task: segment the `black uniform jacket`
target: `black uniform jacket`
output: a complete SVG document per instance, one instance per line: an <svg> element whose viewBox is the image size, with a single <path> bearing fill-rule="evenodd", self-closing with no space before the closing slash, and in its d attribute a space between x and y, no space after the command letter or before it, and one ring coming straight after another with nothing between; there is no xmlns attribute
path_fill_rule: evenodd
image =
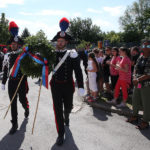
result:
<svg viewBox="0 0 150 150"><path fill-rule="evenodd" d="M57 82L57 81L59 82L63 82L61 83L69 81L73 79L73 71L74 69L76 80L77 80L78 88L82 88L84 87L83 84L83 78L82 71L80 65L80 58L78 56L77 52L74 52L76 56L77 57L71 57L71 55L69 54L65 61L56 72L53 76L52 79ZM67 50L59 50L61 51L56 50L56 62L54 66L55 67L60 61L65 54L66 54Z"/></svg>

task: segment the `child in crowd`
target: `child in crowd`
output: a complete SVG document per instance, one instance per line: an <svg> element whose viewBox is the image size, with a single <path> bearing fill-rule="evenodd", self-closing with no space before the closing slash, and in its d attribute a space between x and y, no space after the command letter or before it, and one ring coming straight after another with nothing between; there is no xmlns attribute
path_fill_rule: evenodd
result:
<svg viewBox="0 0 150 150"><path fill-rule="evenodd" d="M88 65L87 69L88 73L89 86L90 92L90 96L88 97L88 101L91 102L96 101L98 97L97 98L98 94L97 79L97 73L99 69L98 64L96 60L95 56L93 52L91 52L90 54L89 52L88 59Z"/></svg>
<svg viewBox="0 0 150 150"><path fill-rule="evenodd" d="M127 93L130 83L131 85L131 62L129 57L128 56L128 49L123 47L121 47L119 51L120 52L120 56L122 57L121 61L117 64L116 63L115 67L119 72L119 77L117 83L115 87L114 99L111 100L113 101L108 101L108 103L115 104L116 104L117 100L119 96L120 88L122 89L123 97L123 101L118 105L116 106L119 107L124 107L126 106L126 102L128 97L128 91Z"/></svg>
<svg viewBox="0 0 150 150"><path fill-rule="evenodd" d="M98 89L100 92L101 94L104 90L103 85L103 74L102 63L104 59L103 52L103 50L95 49L93 51L94 53L99 66L99 71L97 75L98 75L97 81L98 85Z"/></svg>
<svg viewBox="0 0 150 150"><path fill-rule="evenodd" d="M99 56L99 49L98 48L94 48L93 51L93 52L95 55L96 60L98 64L98 68L101 60L101 58ZM100 91L100 88L98 82L99 84L100 76L100 71L98 71L97 74L97 81L98 91Z"/></svg>

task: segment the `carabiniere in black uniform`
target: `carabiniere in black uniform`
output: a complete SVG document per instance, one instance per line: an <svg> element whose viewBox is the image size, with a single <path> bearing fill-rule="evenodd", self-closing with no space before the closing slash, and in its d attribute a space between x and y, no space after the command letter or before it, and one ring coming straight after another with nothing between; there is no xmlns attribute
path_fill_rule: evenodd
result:
<svg viewBox="0 0 150 150"><path fill-rule="evenodd" d="M57 145L60 146L63 144L64 140L64 135L65 131L64 126L64 122L68 127L69 125L69 114L70 114L73 107L73 95L75 88L73 78L73 72L74 70L75 74L79 90L79 95L82 96L84 92L83 85L83 78L82 71L80 65L80 59L76 51L74 50L69 50L65 49L67 42L71 41L72 37L64 31L68 28L69 24L69 20L66 18L62 18L59 25L61 29L61 31L56 34L52 40L53 42L57 42L56 57L56 62L54 65L54 71L55 71L52 77L51 84L51 90L52 94L54 111L55 117L56 126L58 134L58 136L56 142ZM67 53L68 54L65 60L66 61L61 61L64 55L65 57ZM55 66L60 63L59 62L63 62L56 70Z"/></svg>
<svg viewBox="0 0 150 150"><path fill-rule="evenodd" d="M12 121L11 119L12 125L12 127L9 133L12 134L14 134L16 131L18 127L18 117L17 108L17 96L19 96L19 101L20 101L22 105L25 110L25 117L27 118L29 114L29 107L28 100L26 96L27 92L28 94L28 89L27 76L24 76L23 80L22 81L15 97L11 105L11 113ZM20 80L23 75L20 69L19 70L16 77L15 78L9 75L8 72L12 73L10 71L15 62L16 58L18 57L19 53L18 54L16 49L16 51L12 51L11 49L11 52L5 55L7 55L8 55L7 60L7 65L4 66L3 71L4 72L2 81L2 85L5 85L8 78L9 76L8 85L8 94L11 101L17 88L18 84ZM4 57L4 61L6 61L5 58L6 56ZM11 43L15 41L11 40Z"/></svg>
<svg viewBox="0 0 150 150"><path fill-rule="evenodd" d="M70 57L72 56L70 54L65 61L52 77L51 84L51 88L53 100L55 115L57 131L58 131L58 134L61 138L64 134L64 121L67 126L69 126L69 114L70 114L73 107L73 95L75 88L73 78L73 70L74 70L78 85L78 88L83 88L83 77L82 72L80 66L80 60L78 56L77 56L74 58ZM56 62L55 66L59 63L63 56L66 54L67 50L59 50L61 51L56 50ZM72 53L76 53L75 55L77 54L75 51ZM64 110L63 112L63 108L64 106ZM64 117L63 115L64 113Z"/></svg>

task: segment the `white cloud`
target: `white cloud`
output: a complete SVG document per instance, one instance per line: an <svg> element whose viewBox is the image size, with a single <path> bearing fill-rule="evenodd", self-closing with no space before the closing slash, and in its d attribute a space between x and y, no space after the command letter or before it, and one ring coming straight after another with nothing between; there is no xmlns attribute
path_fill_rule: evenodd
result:
<svg viewBox="0 0 150 150"><path fill-rule="evenodd" d="M43 10L41 11L32 13L28 12L20 12L21 15L28 16L60 16L75 17L80 17L83 15L79 12L71 13L69 15L69 12L61 10Z"/></svg>
<svg viewBox="0 0 150 150"><path fill-rule="evenodd" d="M67 11L57 10L43 10L40 12L36 14L39 15L37 14L46 16L48 15L53 16L64 16L68 15L68 12Z"/></svg>
<svg viewBox="0 0 150 150"><path fill-rule="evenodd" d="M121 6L117 6L115 7L103 7L103 9L106 13L107 12L112 16L119 16L124 12L125 8L126 7Z"/></svg>
<svg viewBox="0 0 150 150"><path fill-rule="evenodd" d="M112 24L110 22L102 19L97 19L93 20L93 23L101 27L108 27Z"/></svg>
<svg viewBox="0 0 150 150"><path fill-rule="evenodd" d="M101 30L107 32L108 31L112 31L113 30L117 32L119 31L119 26L117 22L115 23L114 21L113 23L110 21L101 19L100 17L99 19L97 19L93 20L93 24L97 24L95 25L100 26Z"/></svg>
<svg viewBox="0 0 150 150"><path fill-rule="evenodd" d="M7 18L11 21L15 21L16 23L19 27L19 35L21 34L25 27L27 27L30 33L35 35L41 28L45 33L49 40L51 40L53 37L60 29L58 25L51 25L38 21L32 21L19 19L9 18Z"/></svg>
<svg viewBox="0 0 150 150"><path fill-rule="evenodd" d="M75 17L81 17L83 15L79 12L75 12L75 14L74 12L72 16Z"/></svg>
<svg viewBox="0 0 150 150"><path fill-rule="evenodd" d="M20 12L20 14L25 16L29 16L34 15L32 13L22 12Z"/></svg>
<svg viewBox="0 0 150 150"><path fill-rule="evenodd" d="M20 14L27 16L67 16L70 14L66 11L60 10L41 10L43 11L33 13L27 12L20 12Z"/></svg>
<svg viewBox="0 0 150 150"><path fill-rule="evenodd" d="M93 13L101 14L102 12L103 11L92 9L93 8L88 8L87 11Z"/></svg>
<svg viewBox="0 0 150 150"><path fill-rule="evenodd" d="M20 5L24 4L24 0L0 0L0 8L4 8L8 6L7 5L11 4L15 4Z"/></svg>

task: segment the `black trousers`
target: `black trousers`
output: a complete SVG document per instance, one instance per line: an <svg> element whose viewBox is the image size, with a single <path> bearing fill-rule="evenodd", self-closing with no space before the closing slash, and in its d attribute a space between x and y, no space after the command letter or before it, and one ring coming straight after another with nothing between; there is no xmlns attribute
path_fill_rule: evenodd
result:
<svg viewBox="0 0 150 150"><path fill-rule="evenodd" d="M114 90L119 77L118 75L114 76L111 75L111 84L112 90Z"/></svg>
<svg viewBox="0 0 150 150"><path fill-rule="evenodd" d="M11 114L12 120L10 121L14 124L16 124L18 119L17 106L17 98L19 95L19 101L20 101L22 105L25 110L28 109L29 109L29 105L28 100L26 96L26 95L28 92L28 87L27 80L28 79L24 78L21 83L17 93L11 105ZM12 79L10 78L8 82L8 92L10 100L11 101L16 90L19 82L21 80L19 79Z"/></svg>
<svg viewBox="0 0 150 150"><path fill-rule="evenodd" d="M73 96L74 90L73 81L71 81L64 83L59 83L53 80L51 80L51 89L53 101L53 105L55 117L56 126L57 130L59 136L63 136L65 131L64 130L64 113L71 113L71 111L73 107Z"/></svg>

